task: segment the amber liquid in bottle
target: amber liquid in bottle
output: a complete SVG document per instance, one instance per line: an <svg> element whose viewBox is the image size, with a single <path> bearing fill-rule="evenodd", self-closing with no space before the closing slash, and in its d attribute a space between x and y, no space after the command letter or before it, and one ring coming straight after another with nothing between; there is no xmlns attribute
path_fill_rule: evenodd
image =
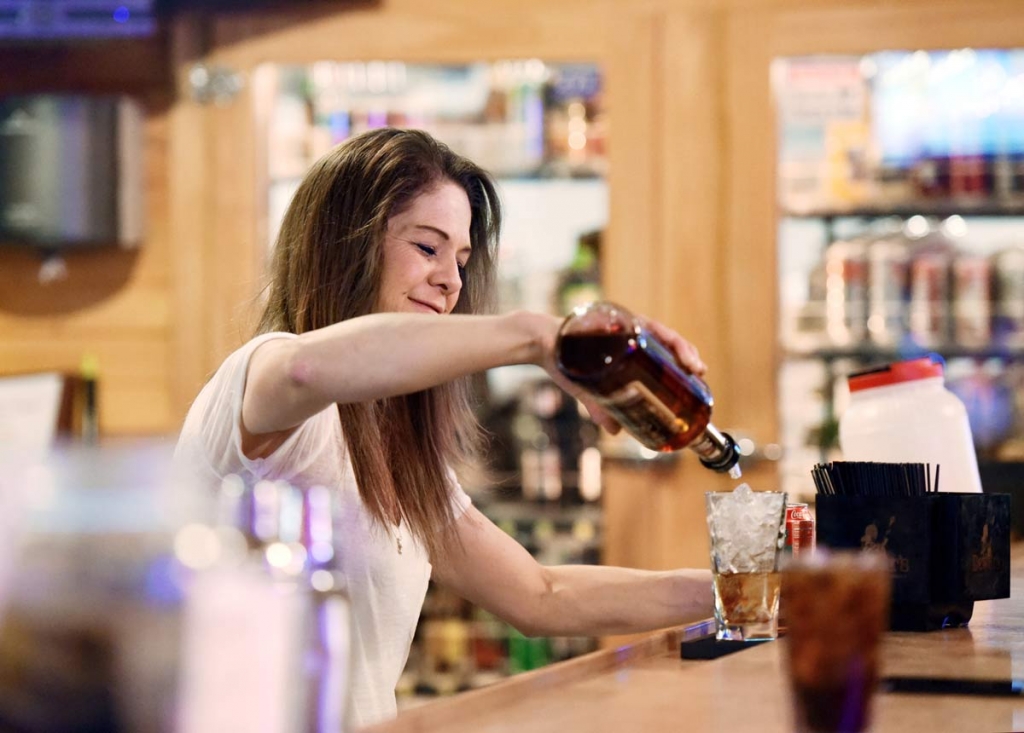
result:
<svg viewBox="0 0 1024 733"><path fill-rule="evenodd" d="M630 343L631 337L625 334L575 334L563 336L560 353L563 369L569 376L603 397L602 402L627 429L653 450L672 451L686 446L704 430L710 418L707 390L696 377L687 374L663 358L653 357ZM605 369L608 357L618 362L615 369ZM658 402L653 405L646 400L647 394L657 395Z"/></svg>
<svg viewBox="0 0 1024 733"><path fill-rule="evenodd" d="M605 324L603 330L576 330L566 327L558 338L558 364L562 373L595 395L604 408L629 432L645 446L655 451L666 452L688 447L699 454L704 465L717 471L738 474L738 452L732 438L720 432L710 423L713 401L709 388L700 378L685 371L669 351L623 309L615 307L622 323Z"/></svg>

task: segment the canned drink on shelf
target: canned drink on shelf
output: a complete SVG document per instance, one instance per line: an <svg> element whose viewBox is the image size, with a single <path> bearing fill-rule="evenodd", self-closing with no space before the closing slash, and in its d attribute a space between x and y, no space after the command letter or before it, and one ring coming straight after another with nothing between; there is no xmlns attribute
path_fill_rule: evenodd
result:
<svg viewBox="0 0 1024 733"><path fill-rule="evenodd" d="M949 280L950 258L947 252L935 250L921 252L915 255L911 265L909 320L911 338L919 345L931 348L939 347L947 343L949 332L949 307L950 295Z"/></svg>
<svg viewBox="0 0 1024 733"><path fill-rule="evenodd" d="M979 348L988 346L991 340L991 263L987 258L974 255L961 255L953 261L953 325L955 341L961 346Z"/></svg>
<svg viewBox="0 0 1024 733"><path fill-rule="evenodd" d="M1024 247L1014 246L1000 251L994 259L994 327L996 340L1004 346L1018 348L1024 345Z"/></svg>
<svg viewBox="0 0 1024 733"><path fill-rule="evenodd" d="M864 341L867 321L867 244L865 240L838 240L828 247L825 254L826 291L825 295L826 329L830 341L837 346L856 345Z"/></svg>
<svg viewBox="0 0 1024 733"><path fill-rule="evenodd" d="M786 511L786 530L785 551L795 556L813 551L815 544L815 522L808 505L804 503L787 504Z"/></svg>
<svg viewBox="0 0 1024 733"><path fill-rule="evenodd" d="M873 241L868 248L868 309L867 328L870 341L878 346L895 346L901 343L907 331L905 312L906 294L908 281L909 253L907 243L899 238L886 238Z"/></svg>

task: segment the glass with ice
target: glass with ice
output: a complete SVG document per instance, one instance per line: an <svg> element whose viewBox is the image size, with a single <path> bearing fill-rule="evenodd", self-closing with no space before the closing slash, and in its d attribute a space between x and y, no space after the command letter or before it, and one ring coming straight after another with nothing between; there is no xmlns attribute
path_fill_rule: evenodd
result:
<svg viewBox="0 0 1024 733"><path fill-rule="evenodd" d="M784 542L786 494L782 492L753 492L745 482L732 492L706 492L706 516L710 540L711 568L714 576L716 637L721 640L748 640L773 639L778 636L778 607L780 590L779 557Z"/></svg>

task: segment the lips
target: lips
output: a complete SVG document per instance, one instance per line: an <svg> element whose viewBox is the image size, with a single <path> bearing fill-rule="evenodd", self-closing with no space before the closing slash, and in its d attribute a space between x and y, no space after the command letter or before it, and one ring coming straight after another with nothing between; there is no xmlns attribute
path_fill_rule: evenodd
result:
<svg viewBox="0 0 1024 733"><path fill-rule="evenodd" d="M415 304L431 311L438 314L443 314L443 308L435 305L414 299L410 299Z"/></svg>

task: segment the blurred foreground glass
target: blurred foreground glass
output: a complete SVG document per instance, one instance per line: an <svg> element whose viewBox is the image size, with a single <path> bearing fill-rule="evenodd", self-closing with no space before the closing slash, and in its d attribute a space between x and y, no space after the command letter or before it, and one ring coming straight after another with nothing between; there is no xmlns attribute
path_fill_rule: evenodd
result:
<svg viewBox="0 0 1024 733"><path fill-rule="evenodd" d="M779 492L754 492L745 483L732 492L706 492L706 516L710 540L711 569L714 575L716 638L722 640L750 640L775 639L778 634L778 611L780 580L778 563L784 539L786 494Z"/></svg>
<svg viewBox="0 0 1024 733"><path fill-rule="evenodd" d="M59 444L45 451L0 452L0 508L16 514L0 518L0 544L7 555L0 563L8 566L7 581L0 583L0 729L7 731L82 733L89 731L160 733L172 730L181 592L169 541L188 506L170 477L172 445L160 439L109 441L102 446ZM6 531L17 528L17 542L12 543Z"/></svg>
<svg viewBox="0 0 1024 733"><path fill-rule="evenodd" d="M179 560L194 572L189 579L185 611L179 729L183 733L217 733L230 729L257 732L340 733L347 730L348 696L350 676L351 608L333 546L335 505L332 492L324 487L298 488L281 481L261 481L249 486L235 475L225 478L216 497L215 517L207 524L188 525L176 536L175 547Z"/></svg>
<svg viewBox="0 0 1024 733"><path fill-rule="evenodd" d="M814 555L795 558L783 571L787 613L788 667L793 701L794 730L800 733L858 733L869 729L872 698L877 685L880 639L888 624L891 583L889 565L884 552L832 552L821 550Z"/></svg>

